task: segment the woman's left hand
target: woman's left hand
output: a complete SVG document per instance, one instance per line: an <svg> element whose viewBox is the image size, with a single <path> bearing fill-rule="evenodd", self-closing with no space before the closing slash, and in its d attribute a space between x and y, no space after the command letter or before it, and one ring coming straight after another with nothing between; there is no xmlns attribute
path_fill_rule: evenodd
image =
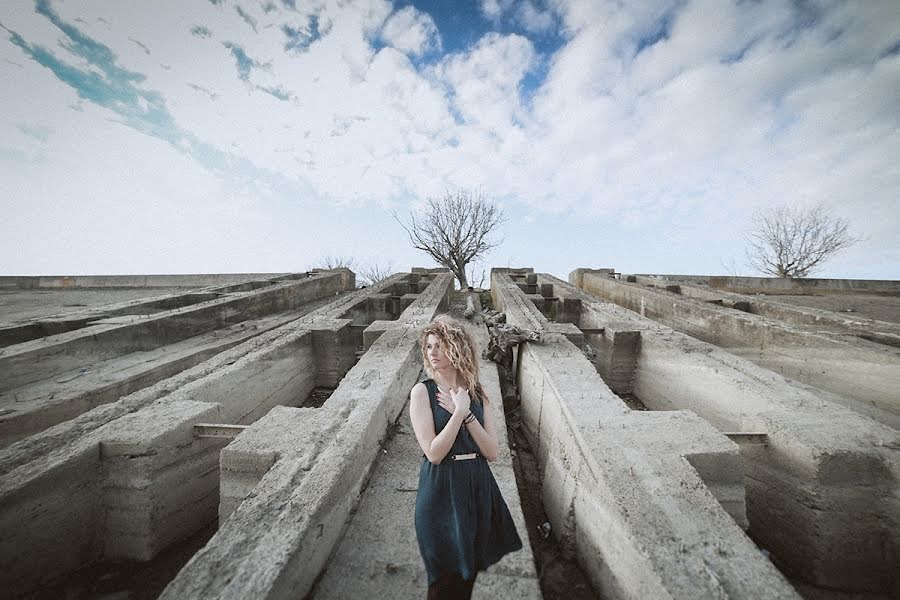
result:
<svg viewBox="0 0 900 600"><path fill-rule="evenodd" d="M440 407L447 411L452 415L456 411L456 407L450 395L449 394L445 394L438 389L436 397Z"/></svg>

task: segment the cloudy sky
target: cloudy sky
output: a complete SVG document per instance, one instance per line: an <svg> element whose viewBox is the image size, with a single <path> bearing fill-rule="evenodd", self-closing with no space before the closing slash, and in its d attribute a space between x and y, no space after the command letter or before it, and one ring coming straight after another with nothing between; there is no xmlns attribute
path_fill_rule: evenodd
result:
<svg viewBox="0 0 900 600"><path fill-rule="evenodd" d="M610 1L598 0L155 0L5 0L0 7L0 274L267 272L306 270L324 255L355 256L359 262L393 263L398 270L431 263L412 249L390 212L416 211L425 197L458 188L479 188L499 202L507 215L502 244L486 258L489 265L532 266L564 277L576 267L614 267L623 272L704 273L746 272L741 234L754 210L779 203L802 205L823 202L864 240L822 269L821 276L900 279L900 5L897 1L745 0Z"/></svg>

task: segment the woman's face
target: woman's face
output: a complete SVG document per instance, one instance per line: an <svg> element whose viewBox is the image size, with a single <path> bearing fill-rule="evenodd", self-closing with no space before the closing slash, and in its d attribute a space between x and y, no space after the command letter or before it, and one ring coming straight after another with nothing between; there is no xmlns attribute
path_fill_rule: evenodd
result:
<svg viewBox="0 0 900 600"><path fill-rule="evenodd" d="M438 370L450 366L449 360L443 350L440 338L433 334L429 334L426 340L426 356L433 370Z"/></svg>

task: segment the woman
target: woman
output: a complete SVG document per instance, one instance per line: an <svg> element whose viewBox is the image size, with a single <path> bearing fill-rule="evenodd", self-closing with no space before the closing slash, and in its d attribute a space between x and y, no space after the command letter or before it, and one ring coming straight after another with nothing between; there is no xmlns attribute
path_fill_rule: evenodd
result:
<svg viewBox="0 0 900 600"><path fill-rule="evenodd" d="M421 331L420 343L425 371L431 378L415 385L411 392L410 416L417 439L424 453L420 470L415 516L418 543L428 576L428 598L469 599L478 572L498 561L506 554L523 547L509 512L486 461L493 461L499 453L497 437L488 399L479 381L478 355L474 340L461 324L447 317L439 317Z"/></svg>

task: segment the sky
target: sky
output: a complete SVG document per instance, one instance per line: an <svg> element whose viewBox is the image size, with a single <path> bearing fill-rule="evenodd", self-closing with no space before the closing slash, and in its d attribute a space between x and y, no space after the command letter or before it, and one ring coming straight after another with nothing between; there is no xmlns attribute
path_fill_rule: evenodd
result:
<svg viewBox="0 0 900 600"><path fill-rule="evenodd" d="M624 273L749 274L743 236L754 212L771 206L824 204L862 240L818 271L817 276L900 280L900 6L896 0L670 0L622 2L617 0L154 0L6 0L0 4L0 275L39 275L276 272L308 270L327 257L353 257L357 265L434 266L428 257L412 248L394 213L403 218L422 209L425 199L456 190L479 190L499 204L506 216L495 247L474 271L496 266L527 266L565 278L575 268L613 268Z"/></svg>

